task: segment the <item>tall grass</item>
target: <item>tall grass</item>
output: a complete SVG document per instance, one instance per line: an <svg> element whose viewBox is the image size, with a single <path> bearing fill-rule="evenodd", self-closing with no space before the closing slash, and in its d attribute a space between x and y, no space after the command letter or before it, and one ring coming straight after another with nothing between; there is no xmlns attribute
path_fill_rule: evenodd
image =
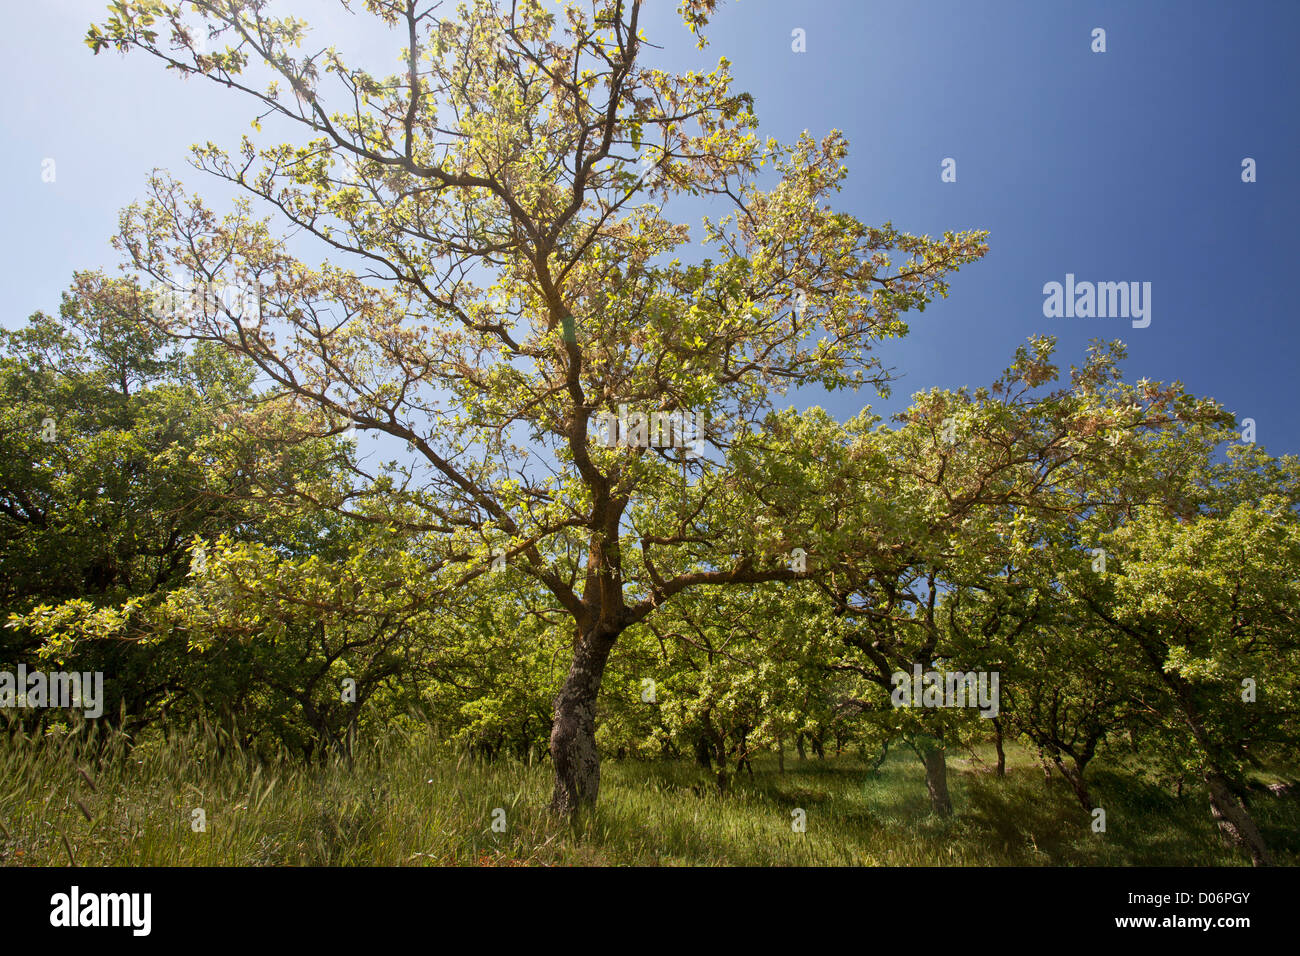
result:
<svg viewBox="0 0 1300 956"><path fill-rule="evenodd" d="M789 762L780 774L774 758L757 758L754 774L736 777L728 794L719 794L710 777L689 763L605 761L599 808L574 825L558 823L546 810L551 788L550 766L504 760L489 764L448 750L423 732L394 732L358 750L354 762L307 766L284 757L257 760L219 731L152 738L133 747L120 735L84 723L70 732L36 738L0 735L0 865L532 865L537 864L662 865L1240 865L1246 858L1222 844L1199 793L1189 790L1180 798L1127 769L1099 768L1092 787L1107 812L1107 833L1097 835L1065 786L1048 786L1028 754L1012 751L1006 779L997 779L976 757L949 760L954 816L931 815L919 762L908 754L893 754L876 773L855 757ZM1300 860L1300 807L1293 798L1264 796L1252 807L1283 864ZM805 811L806 833L792 830L795 809ZM196 809L204 812L206 829L195 832Z"/></svg>

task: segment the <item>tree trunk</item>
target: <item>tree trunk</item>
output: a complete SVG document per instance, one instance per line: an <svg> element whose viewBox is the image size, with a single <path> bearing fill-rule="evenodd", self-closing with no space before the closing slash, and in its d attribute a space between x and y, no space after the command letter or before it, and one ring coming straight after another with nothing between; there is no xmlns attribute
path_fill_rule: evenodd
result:
<svg viewBox="0 0 1300 956"><path fill-rule="evenodd" d="M932 813L947 817L953 813L948 789L946 767L946 754L942 744L922 744L927 788L931 802Z"/></svg>
<svg viewBox="0 0 1300 956"><path fill-rule="evenodd" d="M702 768L710 772L712 771L712 761L711 746L707 739L702 735L696 738L694 748L696 763Z"/></svg>
<svg viewBox="0 0 1300 956"><path fill-rule="evenodd" d="M995 746L997 757L996 775L1000 778L1005 778L1006 761L1004 747L1003 730L999 719L993 718L992 722L995 730Z"/></svg>
<svg viewBox="0 0 1300 956"><path fill-rule="evenodd" d="M1090 814L1094 808L1084 777L1085 766L1077 766L1072 769L1058 758L1054 758L1054 763L1060 774L1068 783L1085 811Z"/></svg>
<svg viewBox="0 0 1300 956"><path fill-rule="evenodd" d="M1045 787L1050 787L1052 781L1051 770L1051 764L1048 760L1041 745L1038 749L1038 758L1044 774L1044 783Z"/></svg>
<svg viewBox="0 0 1300 956"><path fill-rule="evenodd" d="M784 749L783 738L778 737L777 745L778 765L778 772L783 775L785 773L784 762Z"/></svg>
<svg viewBox="0 0 1300 956"><path fill-rule="evenodd" d="M806 761L805 740L804 734L800 732L796 737L796 747L799 761Z"/></svg>
<svg viewBox="0 0 1300 956"><path fill-rule="evenodd" d="M737 758L737 775L742 769L746 770L751 778L753 777L752 765L749 759L748 736L751 731L750 727L742 727L738 735Z"/></svg>
<svg viewBox="0 0 1300 956"><path fill-rule="evenodd" d="M553 704L553 723L550 740L555 782L551 808L555 813L573 817L580 809L594 806L599 792L600 767L595 738L595 708L603 672L617 634L594 632L578 638L571 668Z"/></svg>
<svg viewBox="0 0 1300 956"><path fill-rule="evenodd" d="M1226 777L1213 772L1205 772L1204 778L1210 793L1211 812L1220 829L1233 844L1247 850L1254 866L1267 866L1273 863L1271 855L1254 821L1239 796L1233 792Z"/></svg>
<svg viewBox="0 0 1300 956"><path fill-rule="evenodd" d="M880 770L888 755L890 742L887 738L883 743L879 756L875 760L869 771L869 775L874 776Z"/></svg>
<svg viewBox="0 0 1300 956"><path fill-rule="evenodd" d="M1174 695L1184 718L1201 752L1204 762L1203 778L1209 790L1212 815L1221 830L1233 843L1246 849L1255 866L1272 865L1271 855L1254 821L1216 757L1217 747L1205 725L1196 698L1189 683L1176 671L1164 670L1158 649L1144 643L1143 649Z"/></svg>

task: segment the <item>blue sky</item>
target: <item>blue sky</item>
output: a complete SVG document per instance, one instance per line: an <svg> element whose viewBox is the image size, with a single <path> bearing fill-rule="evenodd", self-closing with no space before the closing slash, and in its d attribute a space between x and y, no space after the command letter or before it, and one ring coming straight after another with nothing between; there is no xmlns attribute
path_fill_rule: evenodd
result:
<svg viewBox="0 0 1300 956"><path fill-rule="evenodd" d="M850 139L849 178L835 205L870 224L889 220L905 231L935 235L947 229L988 229L990 253L955 276L949 298L912 317L909 338L884 345L881 357L904 374L890 402L864 394L816 399L845 416L867 403L891 413L922 387L987 384L1030 335L1056 334L1062 365L1079 360L1092 337L1121 338L1130 348L1126 377L1177 380L1257 423L1259 441L1273 453L1300 451L1295 375L1300 348L1292 288L1300 254L1300 184L1287 164L1300 160L1300 134L1294 103L1300 72L1294 53L1300 7L1294 0L1213 4L1190 0L1093 3L926 0L742 0L723 4L701 53L673 15L674 0L652 0L647 29L668 67L712 66L720 54L731 59L738 88L753 92L764 132L785 140L838 127ZM7 6L0 50L5 97L0 114L0 161L8 226L3 237L4 325L12 327L38 308L53 312L75 269L117 268L109 243L121 207L142 196L150 168L167 167L219 207L224 191L185 164L189 144L209 140L232 147L249 128L252 105L201 80L183 81L144 56L92 55L82 41L89 22L102 19L102 0L49 0ZM1151 325L1138 330L1123 318L1046 318L1042 286L1069 273L1081 281L1151 282ZM321 40L390 62L400 45L356 31L334 1L284 0L283 8L318 25ZM1254 158L1258 182L1242 183L1241 162ZM955 159L957 182L941 182L941 162ZM1092 30L1106 30L1106 53L1092 53ZM805 30L807 53L791 51L791 31ZM55 159L55 182L42 182L42 162Z"/></svg>

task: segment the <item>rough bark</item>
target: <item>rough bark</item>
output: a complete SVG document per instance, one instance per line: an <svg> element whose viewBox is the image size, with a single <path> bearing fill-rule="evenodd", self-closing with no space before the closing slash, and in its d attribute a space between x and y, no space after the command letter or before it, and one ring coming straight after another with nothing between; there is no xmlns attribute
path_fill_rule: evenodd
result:
<svg viewBox="0 0 1300 956"><path fill-rule="evenodd" d="M582 809L594 805L598 796L600 775L599 758L595 738L595 719L596 703L603 672L617 634L593 632L579 638L568 675L554 701L550 746L554 769L555 785L551 806L557 814L572 816Z"/></svg>
<svg viewBox="0 0 1300 956"><path fill-rule="evenodd" d="M922 758L925 768L927 790L930 798L932 812L942 816L949 816L953 812L947 782L946 753L942 745L923 745Z"/></svg>
<svg viewBox="0 0 1300 956"><path fill-rule="evenodd" d="M1070 786L1076 797L1086 812L1091 813L1094 807L1084 776L1084 766L1071 767L1058 758L1054 757L1054 764L1062 777Z"/></svg>
<svg viewBox="0 0 1300 956"><path fill-rule="evenodd" d="M1254 866L1268 866L1273 864L1272 856L1255 823L1240 797L1233 792L1227 777L1211 771L1203 775L1210 794L1211 813L1223 834L1235 845L1244 848L1249 854Z"/></svg>

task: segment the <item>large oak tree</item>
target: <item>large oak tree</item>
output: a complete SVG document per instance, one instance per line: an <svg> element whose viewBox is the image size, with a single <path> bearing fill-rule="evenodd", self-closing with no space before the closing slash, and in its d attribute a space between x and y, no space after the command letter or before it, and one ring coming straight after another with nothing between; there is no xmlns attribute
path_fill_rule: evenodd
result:
<svg viewBox="0 0 1300 956"><path fill-rule="evenodd" d="M329 504L350 512L367 496L392 505L388 519L442 538L428 573L451 589L488 569L495 554L536 579L572 620L572 661L553 706L554 807L567 813L596 800L599 783L594 706L606 663L619 635L691 587L792 579L803 572L727 543L738 520L729 490L731 435L755 428L787 387L883 385L889 377L871 347L906 330L900 316L947 292L946 278L985 251L982 232L947 233L937 240L864 224L829 203L846 173L847 143L837 131L785 145L758 136L752 97L734 91L725 57L712 71L666 72L646 63L641 0L594 0L590 4L474 1L447 18L445 3L416 0L354 0L350 14L374 16L391 30L403 67L393 76L375 76L312 36L302 20L274 14L267 0L118 0L86 39L92 49L135 50L239 93L283 142L195 146L194 165L250 194L219 216L167 175L153 176L147 200L124 211L119 243L139 276L174 287L197 283L254 282L262 295L258 322L227 299L154 314L155 326L180 339L221 343L252 360L283 402L319 412L321 434L353 427L407 443L413 461L358 475L353 493ZM601 421L625 404L631 414L682 413L708 416L696 453L625 439L609 446ZM709 258L690 250L691 229L670 214L682 201L708 205L701 238ZM701 45L717 0L683 0L679 13ZM301 255L313 236L329 260L313 267Z"/></svg>

